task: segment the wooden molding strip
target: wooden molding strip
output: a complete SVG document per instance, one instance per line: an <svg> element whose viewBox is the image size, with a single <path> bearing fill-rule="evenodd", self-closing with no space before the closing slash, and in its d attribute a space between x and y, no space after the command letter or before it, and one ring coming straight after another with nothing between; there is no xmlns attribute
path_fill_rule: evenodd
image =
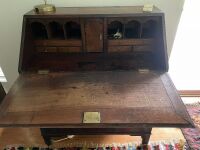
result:
<svg viewBox="0 0 200 150"><path fill-rule="evenodd" d="M180 95L180 96L185 97L199 97L200 95L200 90L180 90L178 91Z"/></svg>

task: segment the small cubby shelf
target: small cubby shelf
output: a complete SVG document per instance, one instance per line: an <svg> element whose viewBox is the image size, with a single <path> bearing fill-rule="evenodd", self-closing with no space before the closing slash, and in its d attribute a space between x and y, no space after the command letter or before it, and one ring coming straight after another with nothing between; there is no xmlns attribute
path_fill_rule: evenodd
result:
<svg viewBox="0 0 200 150"><path fill-rule="evenodd" d="M32 24L31 22L31 28L33 37L35 38L33 39L48 39L48 34L46 26L42 23L40 22L33 22Z"/></svg>
<svg viewBox="0 0 200 150"><path fill-rule="evenodd" d="M53 21L49 23L48 26L50 28L48 28L51 35L51 39L62 39L60 40L65 39L64 30L63 25L61 23L54 21Z"/></svg>
<svg viewBox="0 0 200 150"><path fill-rule="evenodd" d="M134 21L130 21L126 24L125 25L124 35L126 35L124 37L128 39L135 38L140 38L141 29L141 25L140 22L133 20Z"/></svg>
<svg viewBox="0 0 200 150"><path fill-rule="evenodd" d="M66 34L66 39L81 39L81 28L80 24L76 22L71 21L66 23L65 24L64 26Z"/></svg>
<svg viewBox="0 0 200 150"><path fill-rule="evenodd" d="M78 53L82 51L82 46L81 27L79 22L78 22L67 20L68 21L62 20L50 20L45 22L36 20L38 21L31 22L31 28L32 34L34 39L35 51L39 53Z"/></svg>
<svg viewBox="0 0 200 150"><path fill-rule="evenodd" d="M91 69L96 70L124 69L136 69L155 64L155 67L164 67L159 63L154 63L162 61L164 63L166 54L162 51L165 50L165 33L163 29L164 23L162 14L150 13L140 13L126 14L126 13L130 7L122 8L120 7L119 11L123 10L121 15L116 9L110 8L113 9L114 14L106 14L106 12L102 12L102 14L90 14L91 11L97 12L94 9L89 8L88 13L85 13L85 7L81 13L79 8L72 11L74 8L67 9L66 14L61 13L63 9L52 14L35 14L25 16L22 43L22 51L23 55L21 64L22 68L28 70L32 67L33 70L37 71L41 69L54 70L84 70ZM77 11L78 14L72 14Z"/></svg>
<svg viewBox="0 0 200 150"><path fill-rule="evenodd" d="M108 22L107 34L107 38L113 40L130 39L136 39L151 38L155 38L157 34L157 21L155 20L148 20L144 22L142 22L132 19L134 20L130 20L126 22L125 22L118 20L114 20L109 23Z"/></svg>
<svg viewBox="0 0 200 150"><path fill-rule="evenodd" d="M81 28L81 24L79 20L69 20L56 19L54 20L46 20L46 22L38 20L31 23L32 34L35 40L36 52L43 53L80 53L84 52L83 48L83 42L84 43L82 38L83 28ZM153 51L154 49L153 45L156 38L157 30L157 21L152 19L146 20L138 20L134 18L130 19L120 19L112 18L108 20L107 29L107 40L108 45L104 48L108 50L103 52L109 53L126 52L130 52Z"/></svg>
<svg viewBox="0 0 200 150"><path fill-rule="evenodd" d="M77 39L81 40L81 28L80 23L75 22L71 21L68 21L64 23L62 22L56 21L52 21L45 23L38 21L36 21L31 23L31 29L33 37L36 40L56 39L60 40Z"/></svg>
<svg viewBox="0 0 200 150"><path fill-rule="evenodd" d="M141 38L155 38L157 34L157 31L158 27L156 26L158 26L156 21L154 20L150 20L146 21L146 22L142 24L142 29Z"/></svg>
<svg viewBox="0 0 200 150"><path fill-rule="evenodd" d="M108 34L108 39L122 39L123 37L123 31L124 27L123 23L122 23L119 21L112 21L109 25L108 23L107 36Z"/></svg>

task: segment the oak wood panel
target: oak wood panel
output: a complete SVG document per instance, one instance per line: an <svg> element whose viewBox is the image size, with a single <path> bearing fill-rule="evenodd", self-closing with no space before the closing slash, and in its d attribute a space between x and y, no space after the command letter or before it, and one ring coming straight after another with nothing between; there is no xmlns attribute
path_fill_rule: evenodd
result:
<svg viewBox="0 0 200 150"><path fill-rule="evenodd" d="M104 33L103 28L103 20L101 19L86 19L85 22L85 33L86 47L86 51L89 52L103 52L103 40L104 36L103 38Z"/></svg>
<svg viewBox="0 0 200 150"><path fill-rule="evenodd" d="M51 53L57 52L57 47L36 47L36 51L39 52L53 52Z"/></svg>
<svg viewBox="0 0 200 150"><path fill-rule="evenodd" d="M58 47L58 52L69 53L77 53L81 52L82 48L81 50L81 47Z"/></svg>
<svg viewBox="0 0 200 150"><path fill-rule="evenodd" d="M86 72L52 73L47 75L25 74L20 75L20 76L11 90L4 100L0 108L0 126L28 126L51 127L65 127L74 128L80 127L88 128L95 127L99 128L114 127L131 127L143 124L143 125L151 127L156 126L171 126L182 127L191 125L187 115L180 115L178 112L180 111L184 114L185 109L179 110L183 104L179 101L173 103L174 99L168 95L168 92L161 79L162 74L154 72L146 74L141 74L137 72L129 71L107 71L103 72ZM96 111L101 113L101 124L96 124L90 125L86 124L82 124L83 114L86 111ZM170 90L175 90L172 86ZM178 106L174 108L174 104Z"/></svg>
<svg viewBox="0 0 200 150"><path fill-rule="evenodd" d="M82 47L77 47L73 46L75 47L36 47L36 51L42 53L80 53L82 49L80 48Z"/></svg>
<svg viewBox="0 0 200 150"><path fill-rule="evenodd" d="M153 39L125 39L121 40L108 40L108 45L111 46L118 46L123 45L121 46L126 45L143 45L154 44L155 40Z"/></svg>
<svg viewBox="0 0 200 150"><path fill-rule="evenodd" d="M134 51L141 52L154 51L155 51L155 49L153 45L142 45L138 46L134 46Z"/></svg>
<svg viewBox="0 0 200 150"><path fill-rule="evenodd" d="M99 7L87 8L89 7L81 8L57 8L56 13L50 14L36 14L33 12L27 13L24 17L24 27L27 30L23 30L22 37L21 57L20 58L19 72L36 71L40 69L44 69L60 71L69 71L98 70L112 70L121 69L125 70L130 69L138 69L138 68L151 66L151 69L159 70L163 70L167 71L166 67L168 62L164 56L166 53L166 46L162 47L164 43L162 41L165 35L162 31L165 26L161 23L164 19L164 14L156 8L152 13L143 13L142 6L137 7ZM69 39L63 40L56 40L61 42L54 42L56 41L47 40L48 45L44 44L36 45L38 47L80 47L81 49L80 57L85 56L84 61L90 63L91 53L87 53L86 47L85 26L84 22L89 18L92 19L102 18L103 22L103 44L102 52L104 53L99 53L99 55L107 55L108 47L109 46L129 46L151 44L155 45L156 52L152 54L152 53L145 54L146 51L138 51L140 54L139 58L132 58L133 63L129 63L124 56L128 53L117 54L123 64L118 63L118 65L111 65L116 63L108 57L104 58L96 64L95 63L90 65L89 69L85 69L78 67L77 60L74 60L66 55L64 55L61 61L59 54L55 54L54 58L49 59L49 57L37 56L39 55L34 53L36 52L34 43L35 43L31 36L26 36L30 31L30 22L35 21L41 22L46 26L48 26L48 23L52 21L58 21L63 23L67 22L71 20L76 20L80 23L81 27L81 38L78 44L73 42ZM136 41L139 40L147 40L145 39L131 39L137 42L129 41L125 41L118 43L115 41L110 41L110 45L107 39L107 29L108 21L113 19L117 19L126 20L126 22L135 18L139 19L141 23L147 20L151 19L155 20L158 24L159 29L158 39L146 39L149 40L154 40L155 42L146 43ZM109 56L113 55L117 55L116 53L109 53ZM29 43L25 42L28 38ZM29 46L24 47L24 44ZM106 15L105 12L109 12ZM52 41L55 44L51 44ZM70 61L67 60L70 58ZM66 40L68 43L66 44ZM141 61L139 60L141 57ZM153 60L154 62L150 61Z"/></svg>
<svg viewBox="0 0 200 150"><path fill-rule="evenodd" d="M167 73L163 75L162 74L161 79L166 89L167 93L171 99L171 101L177 113L178 114L183 118L184 118L194 126L193 122L190 117L189 113L186 111L184 110L187 110L185 105L183 103L179 95L177 90L172 90L176 88L175 87L172 81L168 76Z"/></svg>
<svg viewBox="0 0 200 150"><path fill-rule="evenodd" d="M132 46L109 46L108 48L108 52L110 53L114 53L113 52L115 53L122 52L132 52L133 48Z"/></svg>
<svg viewBox="0 0 200 150"><path fill-rule="evenodd" d="M48 17L64 16L62 17L67 16L67 17L72 16L74 17L78 15L79 17L82 16L92 16L92 14L96 14L96 16L115 16L115 15L119 17L120 16L127 16L132 15L137 16L141 14L144 16L162 15L161 11L156 7L154 7L153 11L150 13L144 13L143 10L143 6L117 6L109 7L103 6L105 7L62 7L56 8L56 12L52 13L44 14L40 16L43 17ZM27 16L32 17L36 17L39 15L32 10L25 15Z"/></svg>
<svg viewBox="0 0 200 150"><path fill-rule="evenodd" d="M36 46L82 46L82 41L80 40L35 40L34 42Z"/></svg>

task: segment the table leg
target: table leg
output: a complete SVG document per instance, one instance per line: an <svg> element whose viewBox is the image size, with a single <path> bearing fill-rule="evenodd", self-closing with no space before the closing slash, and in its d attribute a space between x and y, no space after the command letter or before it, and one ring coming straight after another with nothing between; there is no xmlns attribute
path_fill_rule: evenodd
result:
<svg viewBox="0 0 200 150"><path fill-rule="evenodd" d="M49 146L52 144L51 139L50 135L49 137L48 135L45 131L45 129L41 128L40 127L41 134L44 140L45 144L47 144Z"/></svg>
<svg viewBox="0 0 200 150"><path fill-rule="evenodd" d="M142 142L143 145L148 145L149 140L151 135L152 128L145 128L145 133L141 134Z"/></svg>
<svg viewBox="0 0 200 150"><path fill-rule="evenodd" d="M44 141L46 145L50 146L52 144L51 139L51 138L46 136L46 137L43 136Z"/></svg>
<svg viewBox="0 0 200 150"><path fill-rule="evenodd" d="M147 145L149 141L150 137L151 134L145 134L141 136L142 138L142 143L143 145Z"/></svg>

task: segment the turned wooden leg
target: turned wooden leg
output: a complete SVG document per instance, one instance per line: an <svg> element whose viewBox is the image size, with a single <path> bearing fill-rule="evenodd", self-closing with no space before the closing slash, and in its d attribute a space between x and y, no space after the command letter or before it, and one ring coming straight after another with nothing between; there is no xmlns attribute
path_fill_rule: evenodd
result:
<svg viewBox="0 0 200 150"><path fill-rule="evenodd" d="M50 146L52 143L51 144L51 139L52 138L48 137L43 136L44 141L46 145Z"/></svg>
<svg viewBox="0 0 200 150"><path fill-rule="evenodd" d="M147 145L149 141L150 137L151 134L145 134L141 136L142 138L142 143L143 145Z"/></svg>
<svg viewBox="0 0 200 150"><path fill-rule="evenodd" d="M51 137L47 135L49 134L46 133L46 130L42 128L40 128L41 134L44 140L45 144L47 144L49 147L52 143L51 142Z"/></svg>
<svg viewBox="0 0 200 150"><path fill-rule="evenodd" d="M149 140L151 135L152 128L146 128L146 132L145 133L141 135L142 139L142 144L144 145L148 145Z"/></svg>

